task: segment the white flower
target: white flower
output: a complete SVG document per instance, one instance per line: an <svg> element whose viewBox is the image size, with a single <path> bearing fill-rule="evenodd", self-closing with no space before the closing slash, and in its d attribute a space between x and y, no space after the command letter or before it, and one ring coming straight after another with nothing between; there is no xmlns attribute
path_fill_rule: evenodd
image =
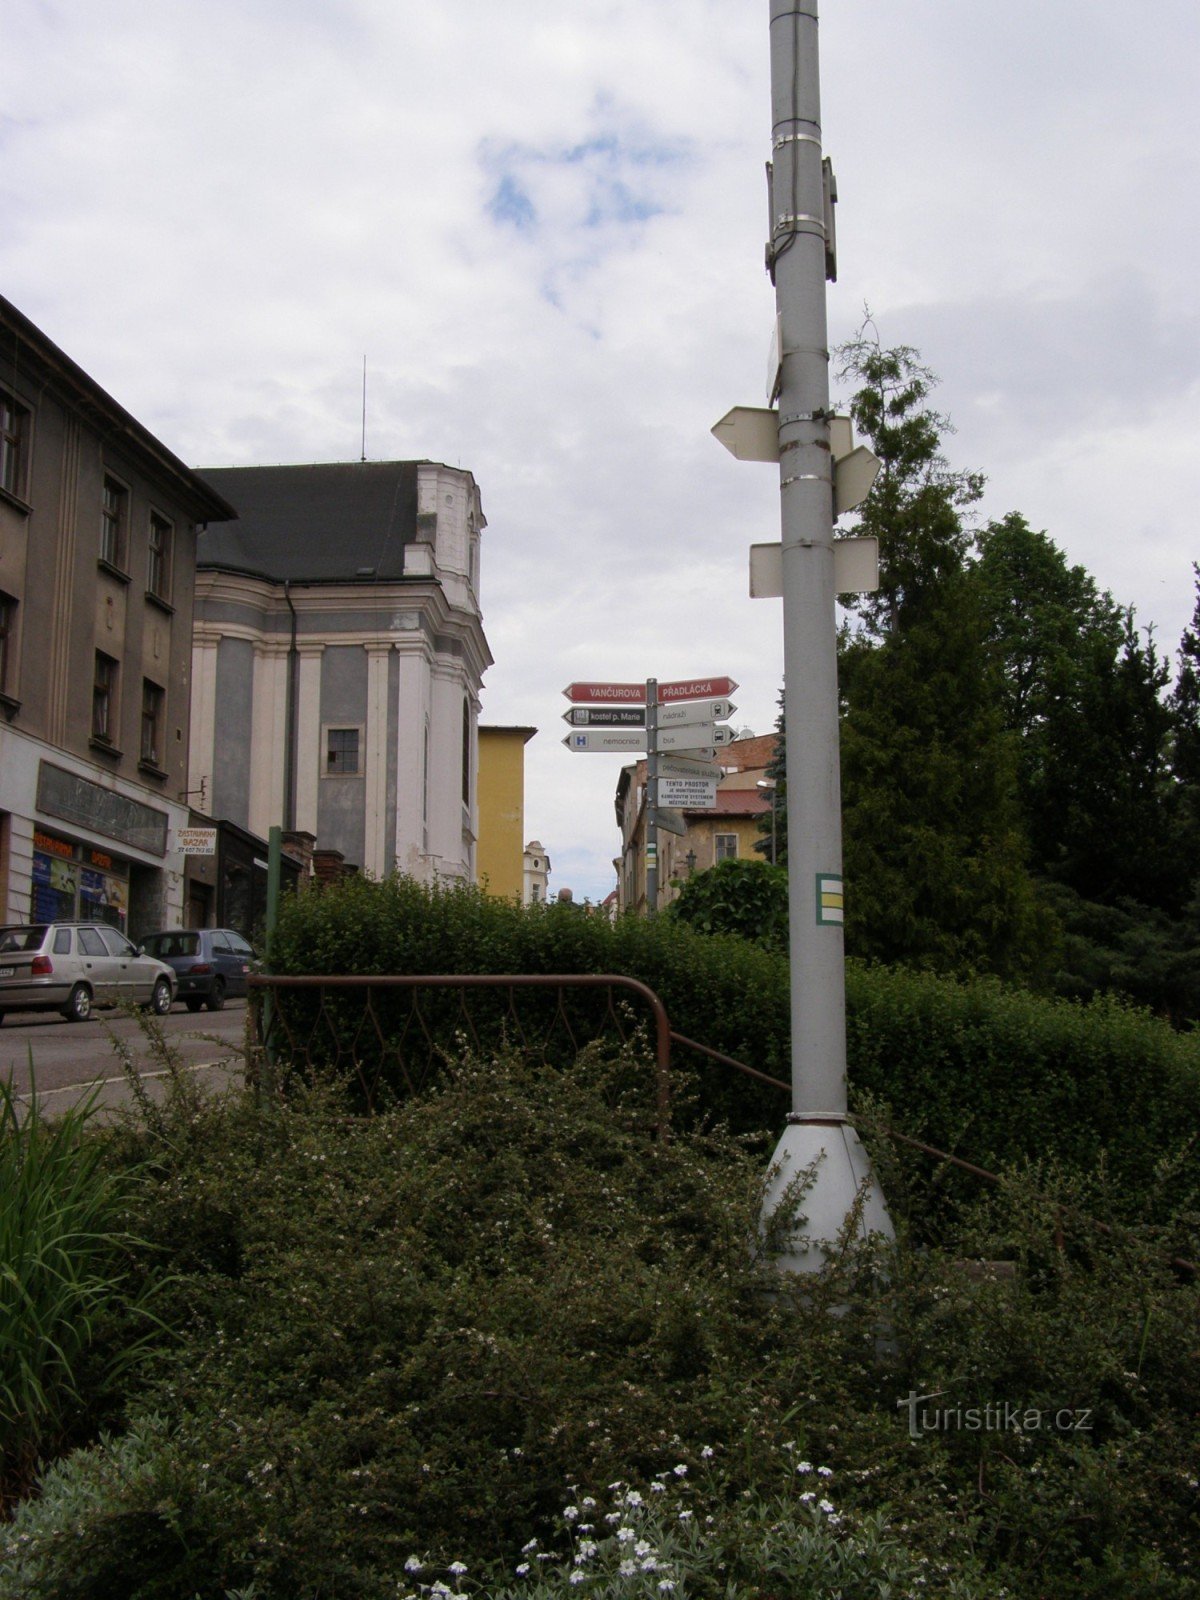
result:
<svg viewBox="0 0 1200 1600"><path fill-rule="evenodd" d="M817 1468L818 1475L828 1478L833 1476L833 1469L826 1466L822 1466Z"/></svg>
<svg viewBox="0 0 1200 1600"><path fill-rule="evenodd" d="M640 1556L644 1556L651 1552L652 1547L648 1541L642 1539L637 1541L634 1547L634 1554Z"/></svg>
<svg viewBox="0 0 1200 1600"><path fill-rule="evenodd" d="M450 1564L448 1569L451 1574L455 1576L460 1576L465 1574L469 1570L465 1564L456 1561Z"/></svg>
<svg viewBox="0 0 1200 1600"><path fill-rule="evenodd" d="M805 1474L813 1470L811 1462L804 1460L796 1464L796 1472L800 1474Z"/></svg>
<svg viewBox="0 0 1200 1600"><path fill-rule="evenodd" d="M626 1506L633 1507L640 1507L644 1504L642 1496L639 1492L631 1490L625 1497L624 1502Z"/></svg>
<svg viewBox="0 0 1200 1600"><path fill-rule="evenodd" d="M708 1459L713 1457L714 1451L712 1447L706 1445L701 1449L700 1454L702 1459Z"/></svg>
<svg viewBox="0 0 1200 1600"><path fill-rule="evenodd" d="M415 1554L409 1556L404 1565L404 1570L410 1573L419 1573L423 1568L423 1563Z"/></svg>
<svg viewBox="0 0 1200 1600"><path fill-rule="evenodd" d="M680 1511L678 1515L678 1520L681 1522L686 1522L692 1519L693 1515L693 1511L685 1509Z"/></svg>
<svg viewBox="0 0 1200 1600"><path fill-rule="evenodd" d="M816 1498L815 1493L811 1491L807 1491L799 1496L800 1502L806 1504L810 1503Z"/></svg>
<svg viewBox="0 0 1200 1600"><path fill-rule="evenodd" d="M623 1576L632 1576L636 1574L636 1566L633 1561L627 1559L620 1562L618 1570L619 1574Z"/></svg>
<svg viewBox="0 0 1200 1600"><path fill-rule="evenodd" d="M688 1469L685 1464L679 1463L673 1469L674 1476L682 1478L687 1475Z"/></svg>
<svg viewBox="0 0 1200 1600"><path fill-rule="evenodd" d="M538 1542L536 1538L532 1538L522 1549L522 1554L527 1554L535 1550L537 1547Z"/></svg>
<svg viewBox="0 0 1200 1600"><path fill-rule="evenodd" d="M616 1536L619 1543L624 1544L628 1543L634 1540L636 1536L634 1528L626 1526L617 1527Z"/></svg>
<svg viewBox="0 0 1200 1600"><path fill-rule="evenodd" d="M590 1539L581 1540L576 1550L575 1557L576 1563L581 1563L591 1558L598 1550L598 1545Z"/></svg>
<svg viewBox="0 0 1200 1600"><path fill-rule="evenodd" d="M829 1514L833 1513L835 1509L832 1503L825 1499L821 1499L818 1504L819 1510L824 1513Z"/></svg>
<svg viewBox="0 0 1200 1600"><path fill-rule="evenodd" d="M581 1504L584 1509L593 1509L596 1505L596 1501L590 1496L582 1499Z"/></svg>
<svg viewBox="0 0 1200 1600"><path fill-rule="evenodd" d="M569 1574L568 1582L574 1586L586 1581L587 1574L577 1568Z"/></svg>
<svg viewBox="0 0 1200 1600"><path fill-rule="evenodd" d="M575 1505L570 1505L565 1508L563 1512L563 1519L568 1522L573 1522L577 1520L580 1514L579 1510Z"/></svg>
<svg viewBox="0 0 1200 1600"><path fill-rule="evenodd" d="M651 1572L658 1569L658 1563L655 1555L648 1555L641 1560L641 1570L647 1572Z"/></svg>
<svg viewBox="0 0 1200 1600"><path fill-rule="evenodd" d="M665 1594L673 1591L675 1587L675 1580L667 1579L661 1579L658 1584L659 1591Z"/></svg>
<svg viewBox="0 0 1200 1600"><path fill-rule="evenodd" d="M658 1494L665 1493L666 1489L664 1484L656 1480L650 1483L649 1487L652 1492Z"/></svg>

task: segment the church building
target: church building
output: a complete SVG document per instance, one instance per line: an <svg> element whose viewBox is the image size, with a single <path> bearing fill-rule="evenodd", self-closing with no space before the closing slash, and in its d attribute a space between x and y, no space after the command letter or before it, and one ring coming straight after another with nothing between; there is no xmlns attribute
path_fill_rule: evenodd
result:
<svg viewBox="0 0 1200 1600"><path fill-rule="evenodd" d="M340 853L347 865L380 877L396 869L423 881L473 881L476 876L478 721L482 677L492 660L482 625L479 601L480 541L485 522L477 486L470 472L424 461L211 469L200 472L205 483L238 511L237 520L207 527L198 536L191 688L190 790L201 809L265 838L271 826L314 836L317 849Z"/></svg>

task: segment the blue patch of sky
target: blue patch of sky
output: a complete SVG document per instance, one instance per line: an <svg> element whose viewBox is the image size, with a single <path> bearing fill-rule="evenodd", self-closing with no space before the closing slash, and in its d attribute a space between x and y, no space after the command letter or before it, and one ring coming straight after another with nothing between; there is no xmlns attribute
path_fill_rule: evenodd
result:
<svg viewBox="0 0 1200 1600"><path fill-rule="evenodd" d="M524 173L532 179L537 170L556 166L580 168L585 175L588 203L583 225L592 229L611 224L635 225L663 213L667 208L647 181L650 171L684 163L690 157L687 145L679 141L668 142L641 135L626 137L610 130L569 145L543 146L509 145L497 150L484 145L479 159L494 182L486 208L493 221L526 232L536 229L540 219Z"/></svg>
<svg viewBox="0 0 1200 1600"><path fill-rule="evenodd" d="M506 173L500 180L488 204L488 210L494 222L510 224L522 231L532 228L537 220L535 208L527 192L511 173Z"/></svg>

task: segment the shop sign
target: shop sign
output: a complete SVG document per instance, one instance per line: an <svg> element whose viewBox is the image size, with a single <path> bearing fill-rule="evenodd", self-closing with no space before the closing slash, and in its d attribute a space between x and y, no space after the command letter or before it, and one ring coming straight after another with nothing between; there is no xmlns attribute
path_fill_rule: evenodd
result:
<svg viewBox="0 0 1200 1600"><path fill-rule="evenodd" d="M160 857L166 855L168 814L42 760L39 766L37 805L40 811L109 837L134 848Z"/></svg>

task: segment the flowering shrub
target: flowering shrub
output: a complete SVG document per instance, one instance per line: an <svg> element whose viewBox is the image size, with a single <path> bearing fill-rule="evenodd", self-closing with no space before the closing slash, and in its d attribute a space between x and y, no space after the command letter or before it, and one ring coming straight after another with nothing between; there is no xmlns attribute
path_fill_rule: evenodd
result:
<svg viewBox="0 0 1200 1600"><path fill-rule="evenodd" d="M932 1595L977 1600L1196 1600L1200 1532L1195 1455L1200 1294L1140 1235L1089 1231L1066 1203L1078 1197L1048 1172L989 1197L939 1250L899 1246L886 1259L851 1249L802 1282L777 1277L755 1242L764 1155L723 1134L686 1132L665 1149L650 1138L651 1088L638 1060L589 1051L559 1071L504 1053L452 1062L438 1091L364 1119L322 1087L291 1099L172 1100L146 1122L105 1137L105 1163L142 1172L127 1225L165 1280L155 1307L173 1333L155 1346L149 1370L128 1374L119 1429L52 1465L0 1537L0 1600L326 1600L385 1600L432 1591L507 1600L582 1592L751 1600ZM962 1417L994 1401L1088 1417L1088 1430L913 1428L920 1396ZM965 1275L961 1258L1003 1256L1012 1273Z"/></svg>

